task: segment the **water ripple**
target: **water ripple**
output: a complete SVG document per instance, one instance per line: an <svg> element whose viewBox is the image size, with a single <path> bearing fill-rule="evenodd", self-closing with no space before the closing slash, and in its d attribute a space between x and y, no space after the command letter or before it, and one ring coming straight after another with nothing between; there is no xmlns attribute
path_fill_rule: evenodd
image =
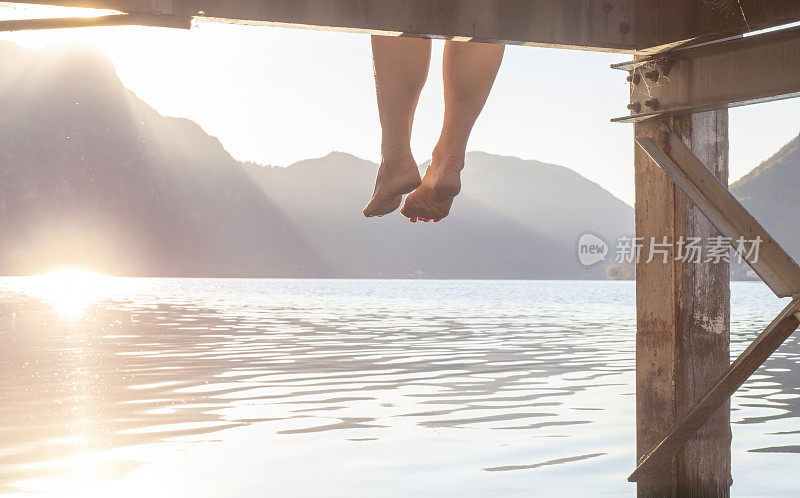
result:
<svg viewBox="0 0 800 498"><path fill-rule="evenodd" d="M350 472L365 473L360 490L386 489L385 475L402 475L420 486L400 489L394 494L457 494L456 489L479 495L501 489L526 495L532 489L608 490L610 495L633 491L625 479L633 464L633 383L634 337L633 288L629 283L541 282L491 282L195 280L138 279L134 289L96 301L78 322L61 320L48 304L14 291L14 280L5 279L0 314L2 417L0 421L0 491L39 491L74 487L75 458L91 459L107 489L124 490L134 469L140 482L157 467L154 448L200 455L201 461L175 456L179 471L203 477L214 464L249 468L254 453L292 470L264 475L264 481L286 486L309 466L328 465L341 471L327 476L328 494L347 496L352 484L335 487ZM748 384L734 403L734 423L759 427L760 443L748 442L750 452L796 452L797 445L765 446L762 425L799 417L798 344L793 338ZM734 317L735 348L743 348L761 322L769 322L769 308L746 319ZM178 490L187 496L212 492L189 485ZM795 432L772 430L772 439L791 437ZM280 450L275 455L258 452L266 445ZM247 480L257 487L257 470Z"/></svg>

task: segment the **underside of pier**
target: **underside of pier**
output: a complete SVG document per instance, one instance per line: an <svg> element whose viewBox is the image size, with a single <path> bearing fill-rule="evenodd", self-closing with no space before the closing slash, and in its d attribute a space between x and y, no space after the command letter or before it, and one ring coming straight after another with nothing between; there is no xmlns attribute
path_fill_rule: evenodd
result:
<svg viewBox="0 0 800 498"><path fill-rule="evenodd" d="M728 264L679 259L676 244L669 245L664 258L641 258L636 267L637 293L636 379L637 401L637 467L630 479L638 483L639 496L729 496L731 483L731 439L729 398L799 325L800 268L728 191L728 107L800 96L800 29L790 25L800 21L800 2L791 0L448 0L47 0L18 2L108 10L102 17L7 21L0 23L2 31L109 25L141 25L188 28L195 19L483 42L628 53L632 61L615 67L630 82L631 100L619 103L619 122L634 122L637 237L641 237L643 254L649 253L652 243L698 237L761 241L760 258L744 257L777 296L795 298L736 361L730 364L730 301Z"/></svg>

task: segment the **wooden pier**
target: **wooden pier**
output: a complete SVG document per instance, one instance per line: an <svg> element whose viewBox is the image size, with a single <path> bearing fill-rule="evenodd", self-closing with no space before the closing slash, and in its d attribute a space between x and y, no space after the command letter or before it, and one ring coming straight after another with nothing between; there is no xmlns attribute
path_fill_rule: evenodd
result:
<svg viewBox="0 0 800 498"><path fill-rule="evenodd" d="M614 66L630 81L631 101L619 103L619 122L634 122L636 202L636 231L648 250L649 241L689 237L762 240L759 258L747 261L777 295L794 300L731 365L729 265L677 260L673 244L668 250L666 265L661 258L637 263L636 424L638 462L630 480L637 481L639 496L729 496L731 483L730 395L800 326L800 268L728 191L728 107L800 96L800 28L780 27L800 21L800 0L229 0L46 0L17 2L104 9L119 12L97 18L12 21L0 23L0 31L126 24L188 28L195 17L225 22L304 27L509 44L630 53L631 62Z"/></svg>

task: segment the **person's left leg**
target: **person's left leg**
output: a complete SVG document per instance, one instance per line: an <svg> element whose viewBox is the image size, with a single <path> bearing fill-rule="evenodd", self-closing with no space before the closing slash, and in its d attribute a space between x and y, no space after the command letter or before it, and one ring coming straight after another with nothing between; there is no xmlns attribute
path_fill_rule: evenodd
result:
<svg viewBox="0 0 800 498"><path fill-rule="evenodd" d="M445 44L443 67L445 110L443 127L437 144L433 152L431 163L427 169L421 185L407 197L401 213L412 221L437 221L448 215L454 197L461 191L460 173L464 166L467 143L474 124L482 110L487 99L503 58L504 45L449 41Z"/></svg>

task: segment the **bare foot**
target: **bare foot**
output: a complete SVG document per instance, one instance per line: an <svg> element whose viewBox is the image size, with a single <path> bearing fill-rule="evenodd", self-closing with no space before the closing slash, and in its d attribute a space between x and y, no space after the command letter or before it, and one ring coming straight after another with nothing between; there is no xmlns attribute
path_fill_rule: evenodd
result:
<svg viewBox="0 0 800 498"><path fill-rule="evenodd" d="M418 167L412 156L408 154L400 159L383 159L378 171L373 196L363 211L364 217L381 217L394 211L402 204L402 196L416 189L421 183Z"/></svg>
<svg viewBox="0 0 800 498"><path fill-rule="evenodd" d="M427 222L432 221L437 222L448 215L454 198L460 193L461 186L460 175L464 162L463 154L458 154L454 156L439 156L434 152L434 157L425 174L420 186L407 196L405 203L400 212L412 222L421 221Z"/></svg>

